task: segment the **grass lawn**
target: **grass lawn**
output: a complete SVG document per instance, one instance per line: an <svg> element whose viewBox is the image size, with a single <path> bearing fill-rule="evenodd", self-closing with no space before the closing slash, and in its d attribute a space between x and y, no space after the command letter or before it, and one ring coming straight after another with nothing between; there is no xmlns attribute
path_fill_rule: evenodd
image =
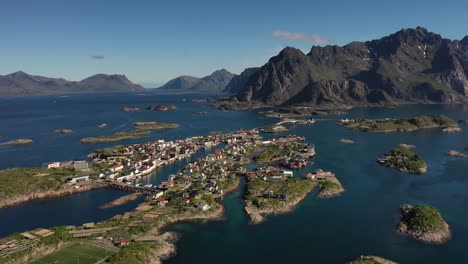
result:
<svg viewBox="0 0 468 264"><path fill-rule="evenodd" d="M74 243L63 248L58 251L40 258L28 263L33 264L71 264L93 264L97 262L106 258L106 249L98 247L85 243ZM113 254L112 250L107 250L107 257Z"/></svg>

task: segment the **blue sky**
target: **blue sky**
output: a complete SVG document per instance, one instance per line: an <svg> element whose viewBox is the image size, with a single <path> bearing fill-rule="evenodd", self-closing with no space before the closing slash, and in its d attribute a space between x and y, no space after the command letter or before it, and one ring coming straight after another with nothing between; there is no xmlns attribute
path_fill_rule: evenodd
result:
<svg viewBox="0 0 468 264"><path fill-rule="evenodd" d="M313 45L337 44L342 45L354 40L368 40L382 37L403 28L423 26L447 38L459 39L468 34L468 1L445 0L441 1L428 0L424 1L338 0L303 1L293 0L247 1L199 0L108 1L104 0L81 1L55 0L0 0L0 71L2 75L21 70L32 74L78 80L97 73L111 73L124 74L131 80L138 83L161 83L180 75L205 76L217 69L224 68L238 74L246 67L260 66L286 46L294 46L307 53Z"/></svg>

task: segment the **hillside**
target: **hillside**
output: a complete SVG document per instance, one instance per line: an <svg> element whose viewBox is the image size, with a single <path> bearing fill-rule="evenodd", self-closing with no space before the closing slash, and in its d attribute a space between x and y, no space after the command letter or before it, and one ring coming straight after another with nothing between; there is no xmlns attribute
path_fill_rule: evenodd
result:
<svg viewBox="0 0 468 264"><path fill-rule="evenodd" d="M80 93L109 92L121 92L144 91L144 88L139 85L135 84L130 81L123 75L114 75L98 74L87 78L79 82L69 81L59 78L52 78L30 75L21 71L3 76L0 75L0 96L23 96L42 95L57 94Z"/></svg>
<svg viewBox="0 0 468 264"><path fill-rule="evenodd" d="M158 89L169 90L187 90L198 91L215 92L219 92L223 91L228 84L235 75L224 69L216 71L209 75L201 78L190 76L181 76L173 79L169 81Z"/></svg>
<svg viewBox="0 0 468 264"><path fill-rule="evenodd" d="M243 104L267 105L271 106L286 105L309 105L327 107L382 105L402 103L454 103L466 100L468 93L468 55L458 43L467 43L467 37L459 42L448 40L419 26L415 29L404 29L380 39L364 42L353 42L342 47L336 46L313 47L307 55L295 48L288 47L272 58L249 78L246 84L232 101L239 101Z"/></svg>

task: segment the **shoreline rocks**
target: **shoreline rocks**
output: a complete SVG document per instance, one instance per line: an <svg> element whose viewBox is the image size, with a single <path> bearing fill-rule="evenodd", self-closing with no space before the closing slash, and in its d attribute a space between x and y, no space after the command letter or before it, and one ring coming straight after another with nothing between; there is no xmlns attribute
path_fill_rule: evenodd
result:
<svg viewBox="0 0 468 264"><path fill-rule="evenodd" d="M448 151L447 155L455 157L466 158L468 158L468 154L465 154L455 150L451 150L449 151Z"/></svg>
<svg viewBox="0 0 468 264"><path fill-rule="evenodd" d="M348 139L340 139L339 142L346 144L355 144L355 141Z"/></svg>
<svg viewBox="0 0 468 264"><path fill-rule="evenodd" d="M411 149L415 149L416 147L415 145L405 144L402 143L402 144L397 145L402 148Z"/></svg>
<svg viewBox="0 0 468 264"><path fill-rule="evenodd" d="M335 180L330 180L323 182L322 181L319 185L319 192L317 196L317 198L324 199L328 198L332 198L340 196L341 194L345 192L345 190L342 186L340 182L335 178ZM330 187L324 187L328 185Z"/></svg>
<svg viewBox="0 0 468 264"><path fill-rule="evenodd" d="M261 209L253 205L251 201L244 200L245 204L244 209L249 216L251 224L257 224L263 222L267 216L271 215L284 214L292 212L299 203L307 197L307 195L315 189L316 185L314 184L307 190L299 196L284 203L281 207Z"/></svg>
<svg viewBox="0 0 468 264"><path fill-rule="evenodd" d="M120 111L125 112L133 112L140 111L140 108L136 107L124 107L120 109Z"/></svg>
<svg viewBox="0 0 468 264"><path fill-rule="evenodd" d="M175 110L176 108L176 106L174 105L164 104L160 104L162 105L156 105L150 106L146 108L147 110L158 111L164 111Z"/></svg>
<svg viewBox="0 0 468 264"><path fill-rule="evenodd" d="M446 132L452 133L455 132L461 132L462 129L459 127L448 127L446 128L445 128L441 131Z"/></svg>
<svg viewBox="0 0 468 264"><path fill-rule="evenodd" d="M60 134L68 134L74 132L70 129L57 129L53 131L53 133Z"/></svg>

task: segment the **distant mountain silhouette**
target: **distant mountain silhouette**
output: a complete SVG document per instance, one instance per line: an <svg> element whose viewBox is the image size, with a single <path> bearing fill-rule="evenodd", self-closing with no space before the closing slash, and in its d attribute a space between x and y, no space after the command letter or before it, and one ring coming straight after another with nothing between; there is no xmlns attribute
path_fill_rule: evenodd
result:
<svg viewBox="0 0 468 264"><path fill-rule="evenodd" d="M172 79L158 89L171 90L188 90L199 91L220 92L224 90L227 85L235 75L224 69L214 71L211 75L200 78L195 77L191 76L182 76Z"/></svg>
<svg viewBox="0 0 468 264"><path fill-rule="evenodd" d="M30 75L21 71L3 76L0 75L0 96L22 96L43 95L56 94L79 93L110 92L121 92L142 91L146 90L139 85L135 84L130 81L123 75L114 75L98 74L87 78L79 82L71 81L59 78L52 78Z"/></svg>

